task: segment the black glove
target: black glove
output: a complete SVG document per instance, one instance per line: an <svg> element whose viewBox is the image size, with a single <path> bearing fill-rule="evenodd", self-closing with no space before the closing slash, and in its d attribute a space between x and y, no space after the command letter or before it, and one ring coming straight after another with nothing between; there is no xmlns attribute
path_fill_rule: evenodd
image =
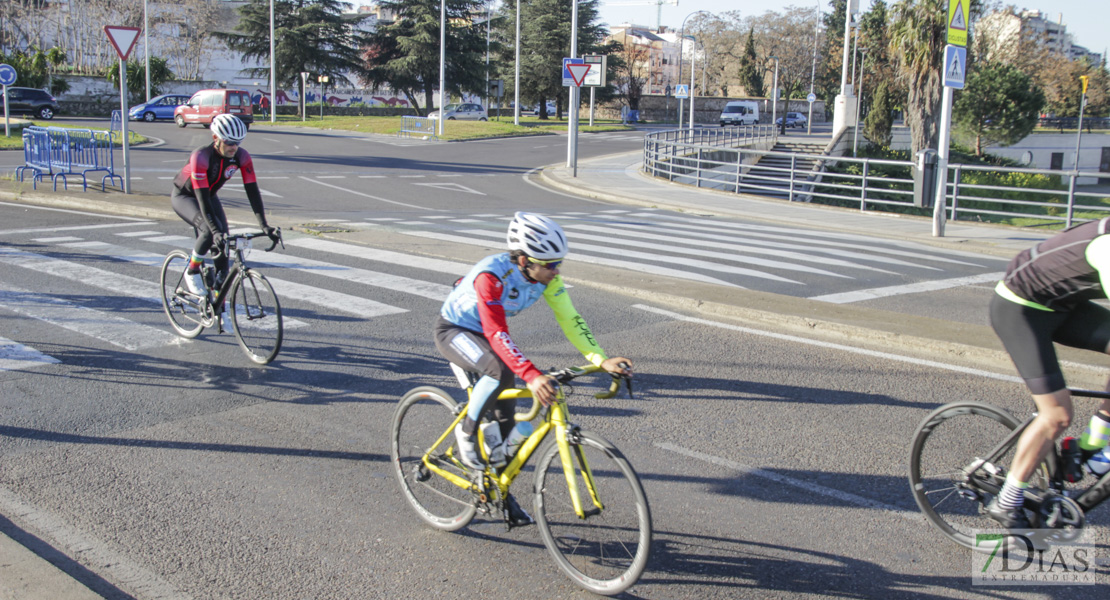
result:
<svg viewBox="0 0 1110 600"><path fill-rule="evenodd" d="M262 229L263 233L269 238L272 244L270 250L272 250L279 242L281 238L280 230L281 229L264 225L263 224Z"/></svg>
<svg viewBox="0 0 1110 600"><path fill-rule="evenodd" d="M218 250L218 251L222 253L226 237L226 234L218 230L214 230L212 234L213 244Z"/></svg>

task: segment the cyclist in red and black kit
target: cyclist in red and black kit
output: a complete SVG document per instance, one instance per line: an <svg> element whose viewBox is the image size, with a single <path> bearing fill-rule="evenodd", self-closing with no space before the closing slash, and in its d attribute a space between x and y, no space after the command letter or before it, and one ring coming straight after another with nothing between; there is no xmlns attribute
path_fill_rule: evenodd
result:
<svg viewBox="0 0 1110 600"><path fill-rule="evenodd" d="M1054 347L1054 343L1110 354L1110 310L1093 300L1106 299L1110 284L1110 217L1070 228L1021 253L1010 262L1005 276L998 284L990 306L990 321L1032 395L1038 414L1020 438L1003 489L987 506L987 514L1008 529L1028 529L1031 524L1024 510L1024 492L1036 467L1050 451L1055 441L1070 425L1074 416L1074 408ZM1079 440L1065 438L1062 450L1065 476L1073 482L1083 477L1082 465L1110 442L1110 400L1104 400Z"/></svg>
<svg viewBox="0 0 1110 600"><path fill-rule="evenodd" d="M216 192L238 171L241 175L245 191L260 228L273 241L277 242L277 230L267 225L260 190L257 183L252 160L248 152L240 146L247 133L247 126L238 118L228 113L215 116L210 126L213 137L213 143L193 151L187 163L173 180L172 206L175 212L195 229L197 238L185 278L186 287L195 295L206 295L206 285L200 272L204 257L215 243L219 247L228 231L227 218ZM214 261L218 276L222 280L228 272L228 256L220 255Z"/></svg>

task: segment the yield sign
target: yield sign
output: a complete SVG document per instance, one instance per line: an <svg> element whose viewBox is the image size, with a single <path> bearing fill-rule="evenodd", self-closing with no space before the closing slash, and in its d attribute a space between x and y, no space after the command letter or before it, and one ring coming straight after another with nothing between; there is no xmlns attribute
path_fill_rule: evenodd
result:
<svg viewBox="0 0 1110 600"><path fill-rule="evenodd" d="M111 26L104 26L104 29L107 34L121 61L125 61L136 44L138 37L142 30L135 27Z"/></svg>
<svg viewBox="0 0 1110 600"><path fill-rule="evenodd" d="M583 83L584 79L591 69L592 65L583 63L584 64L568 64L564 66L570 73L575 85L580 87Z"/></svg>

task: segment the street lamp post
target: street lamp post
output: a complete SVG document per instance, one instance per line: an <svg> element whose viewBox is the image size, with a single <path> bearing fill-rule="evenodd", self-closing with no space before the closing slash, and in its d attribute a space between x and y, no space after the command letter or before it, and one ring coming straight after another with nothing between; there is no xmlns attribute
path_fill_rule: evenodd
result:
<svg viewBox="0 0 1110 600"><path fill-rule="evenodd" d="M515 47L514 89L514 125L520 125L520 54L521 50L520 29L520 0L516 0Z"/></svg>
<svg viewBox="0 0 1110 600"><path fill-rule="evenodd" d="M1082 89L1077 126L1077 139L1075 157L1073 168L1074 171L1078 172L1080 159L1080 149L1083 117L1086 100L1085 98L1089 80L1089 76L1085 75L1080 76L1082 85Z"/></svg>
<svg viewBox="0 0 1110 600"><path fill-rule="evenodd" d="M685 25L687 20L691 17L700 13L711 14L703 10L699 10L689 14L683 19L678 40L679 46L678 83L682 82L683 55L683 51L685 40ZM680 98L678 110L678 128L682 129L682 102ZM691 80L691 86L689 91L691 103L691 116L693 113L693 74Z"/></svg>
<svg viewBox="0 0 1110 600"><path fill-rule="evenodd" d="M270 0L270 87L270 99L269 106L271 123L276 123L276 79L275 44L275 23L274 0Z"/></svg>
<svg viewBox="0 0 1110 600"><path fill-rule="evenodd" d="M324 109L324 91L329 80L329 76L325 75L318 76L318 81L320 85L321 94L320 103L320 116L321 120L323 119Z"/></svg>
<svg viewBox="0 0 1110 600"><path fill-rule="evenodd" d="M444 110L445 104L444 100L445 78L445 45L446 37L445 33L446 21L445 0L441 0L440 21L440 44L439 103L440 111L438 121L438 136L443 136L444 132Z"/></svg>
<svg viewBox="0 0 1110 600"><path fill-rule="evenodd" d="M149 40L148 32L149 28L148 1L144 0L144 25L143 29L144 41L145 79L145 98L146 102L150 102L151 94L150 65Z"/></svg>
<svg viewBox="0 0 1110 600"><path fill-rule="evenodd" d="M815 73L817 58L817 47L820 28L820 18L821 10L819 1L816 8L814 36L814 44L811 71L811 78L810 95L814 95L815 85ZM807 135L812 134L813 112L813 102L810 100L807 124Z"/></svg>
<svg viewBox="0 0 1110 600"><path fill-rule="evenodd" d="M772 115L771 124L772 128L775 128L777 120L778 77L779 65L779 59L775 55L768 58L770 58L775 61L775 67L773 81L772 96L771 100L772 104Z"/></svg>
<svg viewBox="0 0 1110 600"><path fill-rule="evenodd" d="M864 71L864 62L868 48L861 48L857 50L861 53L860 60L860 67L859 82L857 90L856 99L855 126L853 140L853 157L857 156L858 141L860 126L860 113L862 101L862 92L863 94L862 82Z"/></svg>

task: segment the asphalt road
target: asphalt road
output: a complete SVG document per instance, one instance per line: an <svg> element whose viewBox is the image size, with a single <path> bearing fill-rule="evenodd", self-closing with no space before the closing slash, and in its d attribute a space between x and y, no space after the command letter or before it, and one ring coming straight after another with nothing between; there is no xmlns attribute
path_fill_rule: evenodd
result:
<svg viewBox="0 0 1110 600"><path fill-rule="evenodd" d="M526 181L527 159L512 176L459 180L486 196L429 193L399 176L370 183L342 180L350 189L438 210L386 208L356 194L320 196L317 182L288 180L271 189L299 200L277 209L286 218L351 230L347 240L291 232L286 250L250 257L273 280L288 320L284 350L270 367L251 366L230 335L206 333L192 342L173 337L155 296L161 255L189 244L183 224L0 204L0 361L0 389L0 513L4 530L32 540L82 582L109 598L395 598L473 597L587 598L556 570L534 527L506 533L502 525L481 519L455 535L430 531L408 509L389 470L388 426L397 398L412 386L436 385L460 394L431 342L430 325L448 287L472 262L501 243L493 234L506 214L522 204L560 215L576 235L597 224L649 225L652 233L673 236L688 215L607 206L540 190ZM628 598L800 598L811 597L1040 598L1057 596L1060 589L973 587L970 555L940 537L918 514L904 478L909 436L927 411L952 399L976 398L1024 414L1027 402L1004 364L993 371L969 369L955 357L928 363L893 348L821 343L796 334L690 314L597 285L617 281L652 289L699 284L726 291L751 275L718 284L632 270L631 264L673 268L679 242L667 241L644 257L603 262L604 253L586 248L563 268L576 303L607 350L636 361L636 397L596 401L585 382L571 401L573 420L615 442L642 476L656 524L652 560ZM543 308L510 321L515 341L543 368L582 362ZM442 152L491 160L540 141L425 146L428 164L459 161ZM960 274L987 272L999 264L958 265L972 257L938 253L926 259L900 256L915 265ZM1101 598L1105 587L1068 587L1068 598ZM1105 557L1107 516L1095 512L1091 519ZM883 245L859 264L872 267L899 247ZM313 149L358 143L344 137L312 140ZM559 150L535 148L532 160L558 161ZM865 270L826 262L821 267L841 274ZM596 148L605 151L634 141L614 140ZM679 271L704 275L706 269L680 264ZM428 178L442 172L431 166L417 170ZM526 480L516 491L529 507ZM317 195L289 194L294 184Z"/></svg>

